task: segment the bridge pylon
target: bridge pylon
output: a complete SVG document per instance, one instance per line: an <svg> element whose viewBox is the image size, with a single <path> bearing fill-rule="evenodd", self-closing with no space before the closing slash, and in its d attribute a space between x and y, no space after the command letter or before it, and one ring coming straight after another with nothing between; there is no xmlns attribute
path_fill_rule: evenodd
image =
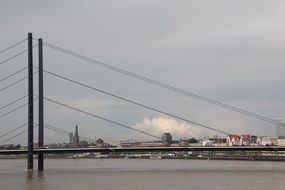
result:
<svg viewBox="0 0 285 190"><path fill-rule="evenodd" d="M38 86L39 91L38 100L39 111L38 120L38 147L40 148L44 148L44 112L43 93L43 43L41 38L39 39L38 40L38 59L39 57L38 64L38 75L39 79ZM44 167L44 155L43 153L39 153L38 156L38 169L39 171L43 171Z"/></svg>
<svg viewBox="0 0 285 190"><path fill-rule="evenodd" d="M34 99L33 94L33 42L32 33L28 33L28 145L27 164L27 169L29 170L33 170L33 129L34 125L33 116L33 103Z"/></svg>

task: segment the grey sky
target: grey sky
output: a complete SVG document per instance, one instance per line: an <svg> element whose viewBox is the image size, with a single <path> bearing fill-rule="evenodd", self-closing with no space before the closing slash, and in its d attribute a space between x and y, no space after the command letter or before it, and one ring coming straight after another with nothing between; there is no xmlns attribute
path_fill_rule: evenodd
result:
<svg viewBox="0 0 285 190"><path fill-rule="evenodd" d="M26 37L27 32L33 32L35 38L41 37L48 42L77 52L106 63L191 92L273 118L285 117L285 91L284 87L285 53L285 21L285 1L232 1L225 0L191 1L93 1L14 1L0 2L1 43L0 50ZM235 133L249 133L261 135L275 135L275 126L264 122L253 119L147 84L54 51L45 47L44 63L46 69L94 86L113 93L184 117L213 127ZM163 118L165 123L170 121L168 117L120 101L46 75L45 86L46 96L50 97L131 126L142 127L150 132L152 126L142 126L145 118L155 122L157 118ZM82 136L102 137L108 141L129 138L139 138L140 135L90 117L51 104L46 102L46 122L69 131L74 131L74 126L77 122ZM0 120L0 134L27 121L26 113L24 109ZM0 100L1 106L24 95L26 91L26 81L4 92L0 92ZM1 78L26 65L26 54L14 60L0 66L0 74ZM210 135L214 133L192 125L189 133L197 136ZM68 137L47 133L46 140L67 140ZM27 47L21 46L10 52L0 56L2 60ZM25 135L14 141L25 143ZM16 78L8 82L0 84L0 89ZM183 122L177 121L177 125L184 126ZM0 110L4 114L7 110Z"/></svg>

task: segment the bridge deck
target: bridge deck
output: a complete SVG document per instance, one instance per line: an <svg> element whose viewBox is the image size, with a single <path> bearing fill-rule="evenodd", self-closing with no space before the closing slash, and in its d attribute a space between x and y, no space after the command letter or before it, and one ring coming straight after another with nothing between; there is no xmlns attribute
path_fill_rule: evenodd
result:
<svg viewBox="0 0 285 190"><path fill-rule="evenodd" d="M106 153L121 153L142 152L162 152L183 151L285 151L285 147L274 146L274 147L271 146L261 147L235 146L237 147L142 147L120 148L75 148L53 149L34 149L34 154L44 153L45 154L52 154L73 153L85 153L89 152ZM0 150L0 155L10 155L23 154L27 154L27 150Z"/></svg>

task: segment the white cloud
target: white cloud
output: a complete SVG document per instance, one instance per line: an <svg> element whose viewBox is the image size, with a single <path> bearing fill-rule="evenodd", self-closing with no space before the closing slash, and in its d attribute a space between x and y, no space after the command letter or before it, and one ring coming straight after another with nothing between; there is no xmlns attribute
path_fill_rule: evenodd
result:
<svg viewBox="0 0 285 190"><path fill-rule="evenodd" d="M172 134L175 138L187 138L200 136L201 134L200 130L196 128L194 128L189 124L177 121L176 119L163 117L157 117L152 119L148 118L143 119L143 121L134 125L133 127L140 130L159 136L164 133L168 132Z"/></svg>

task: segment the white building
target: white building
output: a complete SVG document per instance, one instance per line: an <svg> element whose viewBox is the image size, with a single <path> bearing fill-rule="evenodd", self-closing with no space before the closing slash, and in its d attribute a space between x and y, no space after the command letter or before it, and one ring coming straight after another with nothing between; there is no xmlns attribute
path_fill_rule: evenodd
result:
<svg viewBox="0 0 285 190"><path fill-rule="evenodd" d="M241 145L240 142L241 137L239 135L233 134L229 134L226 140L227 147L228 146L237 146Z"/></svg>
<svg viewBox="0 0 285 190"><path fill-rule="evenodd" d="M202 138L202 146L213 146L214 141L213 140L208 138L204 138L203 140Z"/></svg>
<svg viewBox="0 0 285 190"><path fill-rule="evenodd" d="M261 146L276 146L278 145L278 141L277 143L278 138L276 137L258 137L257 142L258 145Z"/></svg>
<svg viewBox="0 0 285 190"><path fill-rule="evenodd" d="M285 146L285 138L278 138L277 141L278 146Z"/></svg>

